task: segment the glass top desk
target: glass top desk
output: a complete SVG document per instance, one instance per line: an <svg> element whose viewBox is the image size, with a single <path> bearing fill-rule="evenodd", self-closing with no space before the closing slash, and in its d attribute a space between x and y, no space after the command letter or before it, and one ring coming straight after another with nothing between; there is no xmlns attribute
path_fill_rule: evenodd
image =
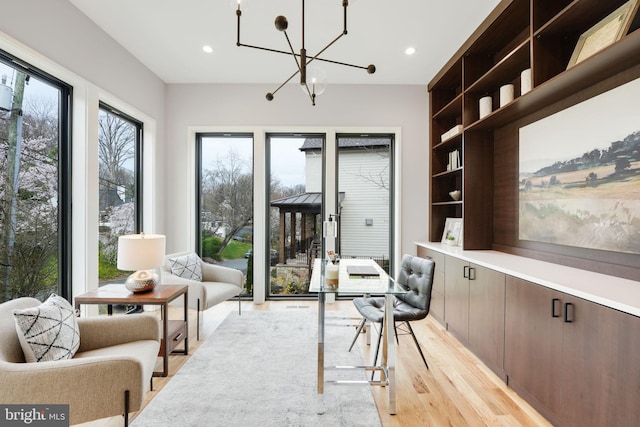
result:
<svg viewBox="0 0 640 427"><path fill-rule="evenodd" d="M326 381L335 384L356 384L360 383L387 387L389 414L396 414L395 353L394 327L393 312L393 301L394 295L407 293L404 289L397 285L375 261L368 259L341 259L339 263L338 286L329 286L326 280L325 269L327 261L323 259L315 259L309 292L317 292L319 304L318 311L318 359L317 371L318 378L317 393L322 394L324 390L324 371L331 369L363 369L369 371L379 371L381 375L379 381ZM385 295L384 326L382 340L382 356L380 365L351 366L325 366L324 357L325 311L325 300L328 293L359 296L366 294ZM372 266L378 270L379 276L360 278L350 277L347 271L347 267L353 265L363 265Z"/></svg>

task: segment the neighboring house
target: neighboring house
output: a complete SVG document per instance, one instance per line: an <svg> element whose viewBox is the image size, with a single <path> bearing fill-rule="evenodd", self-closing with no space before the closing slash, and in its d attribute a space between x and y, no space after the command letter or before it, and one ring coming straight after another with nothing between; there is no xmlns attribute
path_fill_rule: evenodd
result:
<svg viewBox="0 0 640 427"><path fill-rule="evenodd" d="M390 222L389 218L390 180L390 140L378 138L340 138L338 150L339 224L339 234L338 253L347 256L389 257ZM322 157L321 152L322 140L318 138L307 138L299 149L305 153L306 165L306 193L271 202L273 206L279 208L282 216L284 212L291 212L320 215L321 211L320 195L322 191ZM301 232L303 241L309 235L321 235L321 229Z"/></svg>

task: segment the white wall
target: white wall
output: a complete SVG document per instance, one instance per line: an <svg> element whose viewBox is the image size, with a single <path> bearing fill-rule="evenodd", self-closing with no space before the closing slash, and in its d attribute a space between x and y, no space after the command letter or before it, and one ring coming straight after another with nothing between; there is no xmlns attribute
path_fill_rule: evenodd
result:
<svg viewBox="0 0 640 427"><path fill-rule="evenodd" d="M272 103L266 102L264 95L278 85L166 85L66 0L21 0L3 3L0 15L0 47L74 86L73 170L74 236L74 286L91 289L97 285L97 190L97 101L103 100L144 122L146 162L145 183L145 225L149 215L153 231L167 234L167 251L193 248L195 240L193 233L193 189L194 131L215 128L231 131L255 129L289 131L296 129L334 132L401 129L401 177L401 252L415 253L414 241L427 240L428 191L428 98L424 86L329 86L313 108L298 87L289 86L282 89ZM255 152L256 163L262 161L264 153ZM256 143L260 148L264 138L256 134ZM263 203L262 196L257 193L256 202Z"/></svg>
<svg viewBox="0 0 640 427"><path fill-rule="evenodd" d="M401 132L400 145L401 191L398 199L402 205L400 222L402 226L400 248L401 253L415 253L415 241L428 240L428 97L424 86L389 85L385 86L361 85L331 85L317 100L317 104L314 108L298 87L290 85L282 89L274 101L268 103L263 96L274 88L266 85L172 85L167 85L166 102L166 159L164 179L167 197L166 214L167 251L190 250L194 248L193 192L195 151L193 133L200 131L254 131L258 132L281 131L320 131L330 129L328 142L332 132L384 131L397 127ZM262 147L264 136L256 134L256 146ZM254 162L258 164L262 161L263 153L255 152ZM262 195L263 189L255 188L256 203ZM254 271L260 269L256 264Z"/></svg>

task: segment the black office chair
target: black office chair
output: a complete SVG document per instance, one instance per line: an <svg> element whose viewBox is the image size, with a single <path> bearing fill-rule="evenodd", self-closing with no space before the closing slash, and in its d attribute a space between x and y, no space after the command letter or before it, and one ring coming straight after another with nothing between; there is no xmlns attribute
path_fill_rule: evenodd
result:
<svg viewBox="0 0 640 427"><path fill-rule="evenodd" d="M426 318L429 312L435 264L433 260L416 257L406 254L402 258L400 272L396 281L399 285L409 291L405 294L395 295L393 301L394 330L396 331L396 341L398 336L398 330L411 335L427 369L429 368L425 357L409 322ZM382 334L384 315L384 297L362 297L353 299L354 305L363 317L357 329L356 334L349 349L351 350L367 320L371 322L380 324L377 346L373 362L376 366ZM406 327L405 331L402 326Z"/></svg>

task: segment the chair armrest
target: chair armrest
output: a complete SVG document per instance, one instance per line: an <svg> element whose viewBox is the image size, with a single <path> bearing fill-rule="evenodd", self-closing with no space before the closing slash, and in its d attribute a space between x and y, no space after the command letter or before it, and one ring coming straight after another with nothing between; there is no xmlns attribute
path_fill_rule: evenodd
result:
<svg viewBox="0 0 640 427"><path fill-rule="evenodd" d="M220 282L232 284L242 288L244 283L244 274L239 270L218 265L201 262L203 281L216 282Z"/></svg>
<svg viewBox="0 0 640 427"><path fill-rule="evenodd" d="M12 363L0 361L0 401L4 404L70 404L70 423L76 424L95 419L122 414L124 410L124 390L130 390L130 411L136 411L141 407L148 384L139 361L131 357L123 356L121 357L93 357L34 363Z"/></svg>
<svg viewBox="0 0 640 427"><path fill-rule="evenodd" d="M80 347L78 351L82 352L98 348L142 340L154 340L159 342L161 338L160 320L157 315L143 313L136 315L100 316L84 318L78 318L78 325L80 333Z"/></svg>

